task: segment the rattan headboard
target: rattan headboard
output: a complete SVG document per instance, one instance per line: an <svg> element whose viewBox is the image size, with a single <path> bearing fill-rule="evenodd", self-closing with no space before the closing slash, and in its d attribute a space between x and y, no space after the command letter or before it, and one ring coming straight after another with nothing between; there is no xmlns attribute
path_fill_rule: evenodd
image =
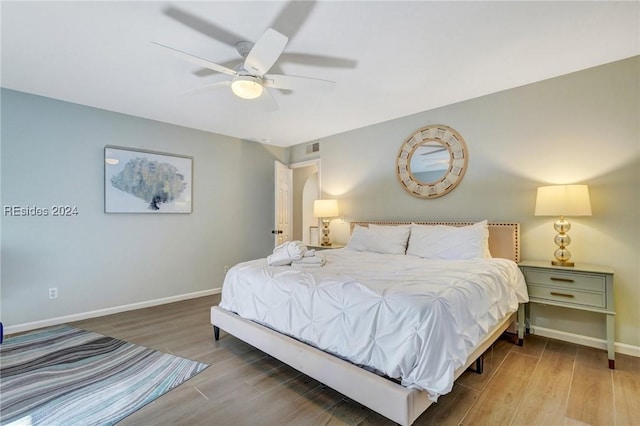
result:
<svg viewBox="0 0 640 426"><path fill-rule="evenodd" d="M489 249L493 257L510 259L518 263L520 259L519 223L498 223L488 222L489 236ZM360 222L351 222L350 227L351 233L355 225L365 226L366 228L369 224L386 225L404 225L414 223L422 225L468 226L473 224L473 222L417 222L395 221L364 221Z"/></svg>

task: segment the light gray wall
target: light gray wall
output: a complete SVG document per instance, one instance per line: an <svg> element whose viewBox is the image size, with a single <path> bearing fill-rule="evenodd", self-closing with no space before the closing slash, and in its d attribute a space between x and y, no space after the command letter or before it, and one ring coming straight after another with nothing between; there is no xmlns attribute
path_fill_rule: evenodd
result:
<svg viewBox="0 0 640 426"><path fill-rule="evenodd" d="M77 206L78 215L73 217L13 217L2 215L1 319L9 326L218 288L222 285L224 266L248 259L266 256L272 249L274 160L285 161L283 149L3 89L2 95L2 205L37 206L45 209L58 204ZM104 214L104 145L116 145L193 156L193 214ZM58 287L59 299L48 300L48 287Z"/></svg>
<svg viewBox="0 0 640 426"><path fill-rule="evenodd" d="M635 346L640 346L640 194L639 57L622 61L359 129L320 140L320 153L308 156L304 144L289 148L291 162L321 157L323 197L338 197L340 212L348 220L404 219L409 220L469 220L516 221L521 223L523 259L551 260L555 249L553 223L555 218L533 216L536 188L546 184L581 183L590 185L593 216L572 218L570 251L577 262L607 265L615 269L616 341ZM469 168L461 184L450 193L440 198L429 200L414 198L401 188L394 171L395 158L403 141L417 129L430 124L444 124L453 127L465 138L469 151ZM604 339L605 331L603 318L597 314L582 314L562 309L535 305L531 307L533 325ZM332 221L332 237L335 243L348 240L348 225Z"/></svg>

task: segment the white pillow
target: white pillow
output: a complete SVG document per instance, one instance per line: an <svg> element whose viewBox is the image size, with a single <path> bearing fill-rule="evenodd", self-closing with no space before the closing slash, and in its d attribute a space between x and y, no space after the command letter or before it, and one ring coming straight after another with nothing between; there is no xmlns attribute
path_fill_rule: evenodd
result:
<svg viewBox="0 0 640 426"><path fill-rule="evenodd" d="M466 260L490 257L488 246L488 226L486 220L472 225L459 227L439 225L424 225L412 224L410 237L406 253L424 258L435 259Z"/></svg>
<svg viewBox="0 0 640 426"><path fill-rule="evenodd" d="M357 225L355 226L348 244L345 248L360 251L365 251L386 254L405 254L408 240L411 229L411 225L385 226L370 224L368 228Z"/></svg>
<svg viewBox="0 0 640 426"><path fill-rule="evenodd" d="M349 240L345 248L358 251L364 251L366 250L368 234L368 228L359 225L355 225L352 232Z"/></svg>

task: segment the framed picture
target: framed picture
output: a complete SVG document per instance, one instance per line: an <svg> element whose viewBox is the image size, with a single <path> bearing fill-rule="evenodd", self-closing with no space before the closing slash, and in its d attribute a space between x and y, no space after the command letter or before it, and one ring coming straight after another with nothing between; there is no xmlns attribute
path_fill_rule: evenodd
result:
<svg viewBox="0 0 640 426"><path fill-rule="evenodd" d="M105 213L192 213L192 199L193 157L113 146L105 146L104 153L105 181Z"/></svg>

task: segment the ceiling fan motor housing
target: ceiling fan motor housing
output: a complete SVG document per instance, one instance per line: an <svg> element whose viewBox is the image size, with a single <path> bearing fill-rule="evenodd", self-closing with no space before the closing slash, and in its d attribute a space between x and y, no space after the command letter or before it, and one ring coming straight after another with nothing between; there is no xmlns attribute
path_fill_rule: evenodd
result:
<svg viewBox="0 0 640 426"><path fill-rule="evenodd" d="M247 41L240 41L235 44L235 48L242 58L246 58L246 57L253 47L254 43Z"/></svg>

